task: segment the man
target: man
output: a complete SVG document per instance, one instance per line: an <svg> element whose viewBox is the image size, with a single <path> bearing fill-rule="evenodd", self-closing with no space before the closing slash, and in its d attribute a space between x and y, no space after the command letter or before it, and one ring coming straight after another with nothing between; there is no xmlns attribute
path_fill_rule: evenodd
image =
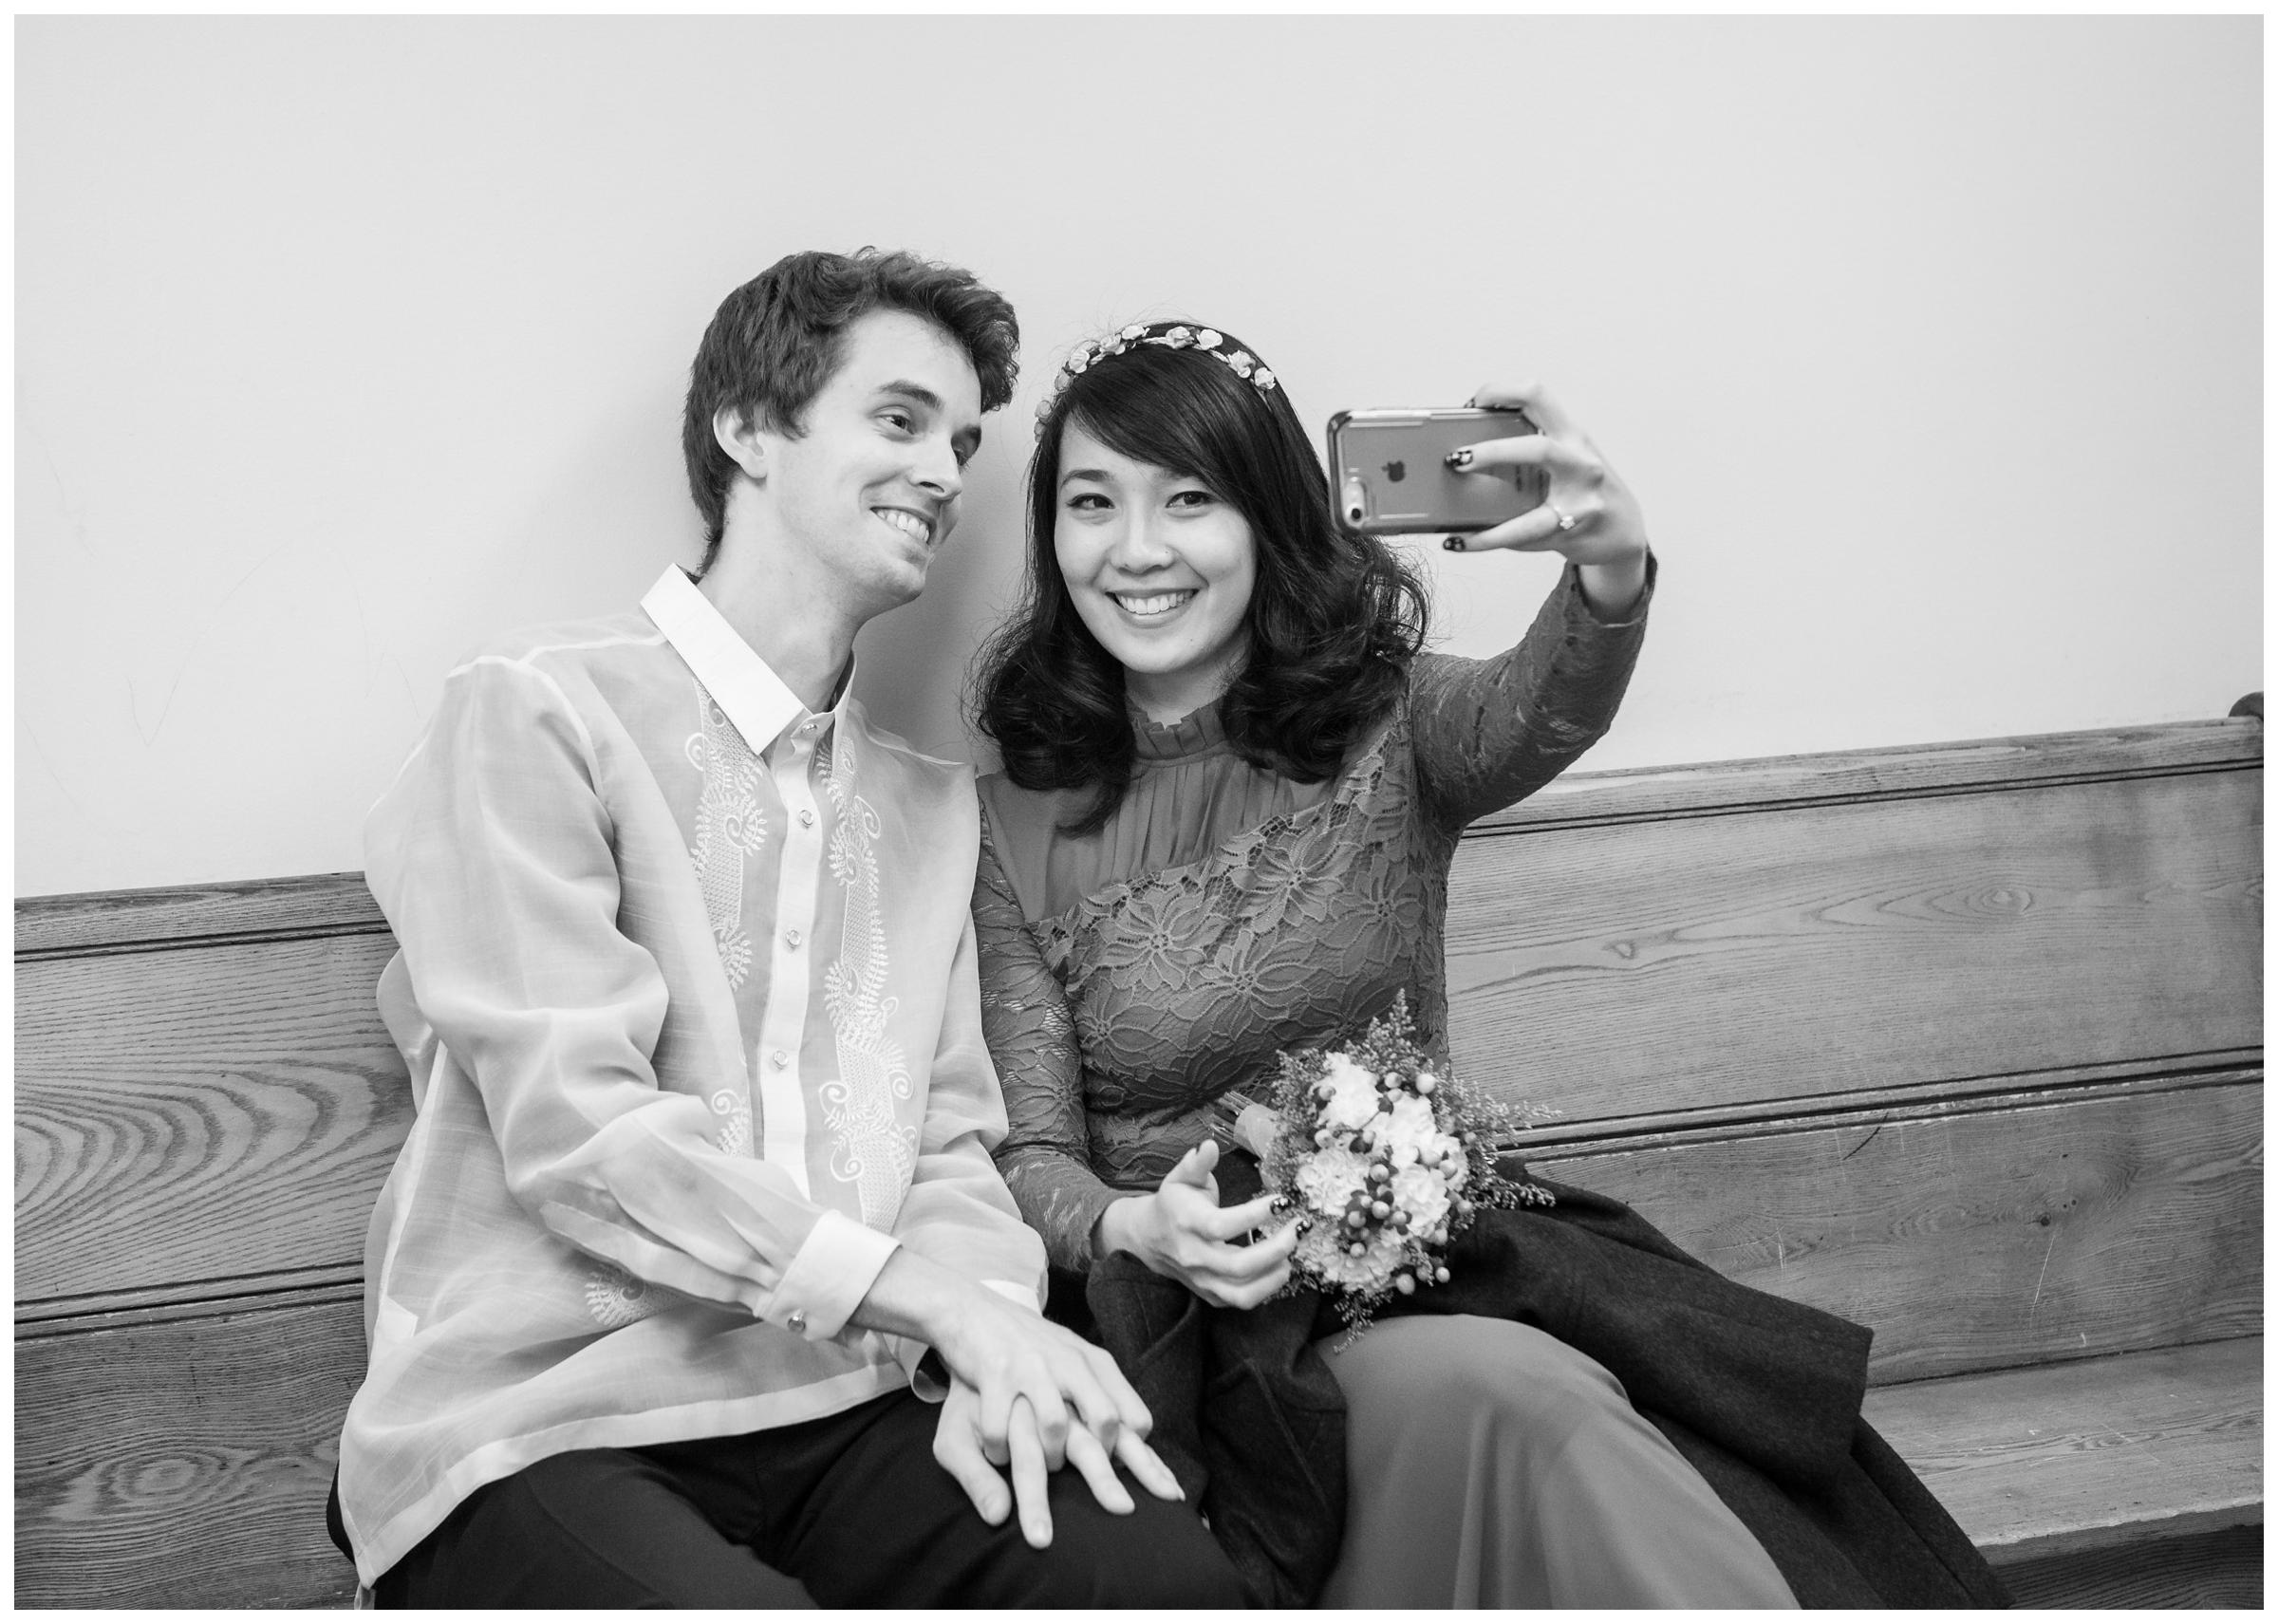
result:
<svg viewBox="0 0 2278 1624"><path fill-rule="evenodd" d="M811 1596L827 1604L1237 1604L1239 1583L1144 1439L1149 1418L1111 1360L1036 1312L1045 1260L990 1161L1005 1117L980 1031L969 900L979 831L969 773L871 729L848 691L854 634L869 618L914 597L951 526L984 413L1010 399L1018 335L1011 307L960 270L871 252L794 254L728 297L692 368L682 444L710 540L700 582L670 568L633 614L504 638L452 671L432 725L366 823L367 878L400 941L380 1001L412 1073L418 1117L376 1210L366 1254L368 1372L344 1427L339 1509L362 1577L383 1605L780 1605Z"/></svg>

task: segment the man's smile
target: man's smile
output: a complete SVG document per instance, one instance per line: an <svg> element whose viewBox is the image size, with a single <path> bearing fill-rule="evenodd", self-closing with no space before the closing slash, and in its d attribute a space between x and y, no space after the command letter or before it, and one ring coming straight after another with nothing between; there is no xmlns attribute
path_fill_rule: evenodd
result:
<svg viewBox="0 0 2278 1624"><path fill-rule="evenodd" d="M891 526L924 546L929 545L934 532L934 523L929 519L903 508L876 507L871 511Z"/></svg>

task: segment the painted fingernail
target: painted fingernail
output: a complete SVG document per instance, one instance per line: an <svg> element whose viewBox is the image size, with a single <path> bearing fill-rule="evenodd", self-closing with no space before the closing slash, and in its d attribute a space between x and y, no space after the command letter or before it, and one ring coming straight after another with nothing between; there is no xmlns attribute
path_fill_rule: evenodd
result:
<svg viewBox="0 0 2278 1624"><path fill-rule="evenodd" d="M1466 543L1462 537L1454 536L1448 536L1444 541L1443 545L1445 550L1455 551L1463 551L1466 550Z"/></svg>
<svg viewBox="0 0 2278 1624"><path fill-rule="evenodd" d="M1445 461L1447 466L1459 469L1467 467L1473 459L1472 448L1466 447L1452 451L1447 455Z"/></svg>

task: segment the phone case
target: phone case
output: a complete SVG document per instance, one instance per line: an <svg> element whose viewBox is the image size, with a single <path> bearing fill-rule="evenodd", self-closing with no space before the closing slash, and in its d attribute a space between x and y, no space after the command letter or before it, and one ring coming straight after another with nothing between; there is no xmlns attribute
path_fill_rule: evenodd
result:
<svg viewBox="0 0 2278 1624"><path fill-rule="evenodd" d="M1460 473L1446 466L1446 455L1462 445L1540 432L1521 409L1427 408L1354 410L1336 413L1326 427L1332 502L1342 520L1369 533L1468 532L1488 529L1540 505L1546 496L1547 476L1538 467L1490 474Z"/></svg>

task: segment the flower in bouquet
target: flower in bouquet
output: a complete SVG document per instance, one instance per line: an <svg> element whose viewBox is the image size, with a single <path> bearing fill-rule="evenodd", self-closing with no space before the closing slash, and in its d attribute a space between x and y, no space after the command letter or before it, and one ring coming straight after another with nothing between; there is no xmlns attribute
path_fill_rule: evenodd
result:
<svg viewBox="0 0 2278 1624"><path fill-rule="evenodd" d="M1404 994L1360 1036L1331 1047L1281 1053L1268 1107L1230 1094L1219 1102L1238 1140L1259 1155L1265 1189L1295 1204L1308 1223L1292 1258L1292 1285L1329 1291L1356 1334L1390 1298L1448 1280L1447 1248L1484 1208L1552 1204L1548 1190L1501 1175L1495 1161L1498 1145L1527 1123L1557 1112L1536 1105L1501 1100L1452 1076L1417 1044Z"/></svg>

